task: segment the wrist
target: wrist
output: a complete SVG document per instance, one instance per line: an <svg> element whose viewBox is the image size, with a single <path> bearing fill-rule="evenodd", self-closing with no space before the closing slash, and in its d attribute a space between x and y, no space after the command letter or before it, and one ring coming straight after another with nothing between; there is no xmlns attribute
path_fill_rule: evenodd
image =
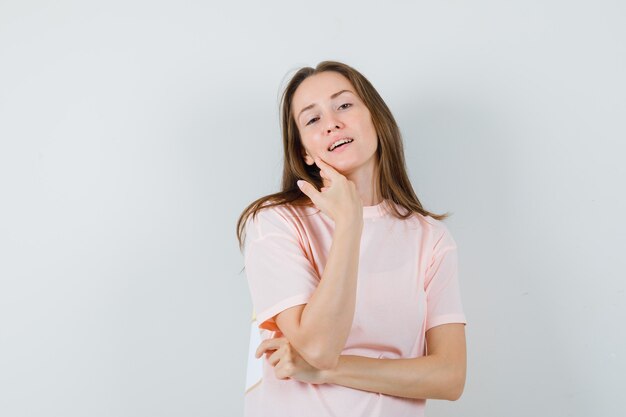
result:
<svg viewBox="0 0 626 417"><path fill-rule="evenodd" d="M364 223L362 218L355 218L351 219L338 219L335 223L335 231L339 231L343 232L344 231L348 233L356 233L361 234L363 227L363 223Z"/></svg>

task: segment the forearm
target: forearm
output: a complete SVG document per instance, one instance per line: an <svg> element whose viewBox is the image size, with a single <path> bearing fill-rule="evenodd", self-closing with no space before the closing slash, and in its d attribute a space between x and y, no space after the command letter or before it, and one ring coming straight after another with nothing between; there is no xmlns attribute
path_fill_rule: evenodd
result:
<svg viewBox="0 0 626 417"><path fill-rule="evenodd" d="M457 400L462 393L465 381L465 370L435 355L406 359L381 359L348 355L341 355L335 369L321 371L323 382L340 385L361 390L408 398Z"/></svg>
<svg viewBox="0 0 626 417"><path fill-rule="evenodd" d="M356 301L356 288L359 258L362 223L357 221L351 224L337 224L334 233L328 259L319 284L303 311L300 320L300 333L305 336L308 342L309 355L312 351L315 357L319 358L324 367L331 368L335 366L339 356L344 347L352 325Z"/></svg>

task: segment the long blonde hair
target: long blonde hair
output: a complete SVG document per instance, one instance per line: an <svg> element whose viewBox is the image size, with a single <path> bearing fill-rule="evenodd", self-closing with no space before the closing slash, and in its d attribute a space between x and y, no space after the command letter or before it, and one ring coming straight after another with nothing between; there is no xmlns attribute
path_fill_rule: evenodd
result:
<svg viewBox="0 0 626 417"><path fill-rule="evenodd" d="M376 185L381 197L392 201L406 209L406 213L400 213L395 206L391 205L392 214L401 219L406 219L416 212L440 220L447 218L449 213L438 215L425 210L414 192L407 173L402 140L398 126L391 112L381 97L369 81L355 69L338 61L322 61L315 68L305 67L298 70L289 81L281 97L281 122L284 157L281 191L258 198L244 209L237 223L237 235L240 251L243 247L245 238L245 224L250 215L254 217L261 208L290 203L294 205L313 206L312 201L297 187L296 180L303 179L316 186L318 190L322 187L323 181L316 165L307 165L303 158L303 148L298 128L292 113L292 102L295 91L306 78L325 71L334 71L346 77L354 87L357 94L369 109L378 138L377 159L378 172Z"/></svg>

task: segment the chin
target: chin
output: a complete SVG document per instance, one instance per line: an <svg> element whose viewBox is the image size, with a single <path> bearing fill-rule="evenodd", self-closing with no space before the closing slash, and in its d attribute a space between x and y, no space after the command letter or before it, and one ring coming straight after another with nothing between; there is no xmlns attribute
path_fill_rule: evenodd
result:
<svg viewBox="0 0 626 417"><path fill-rule="evenodd" d="M345 176L353 172L362 165L356 161L350 160L342 160L338 161L334 161L328 164L332 165L340 173Z"/></svg>
<svg viewBox="0 0 626 417"><path fill-rule="evenodd" d="M353 168L358 165L351 159L353 158L348 159L348 158L343 159L341 158L333 158L332 160L328 160L327 163L332 166L337 170L347 170Z"/></svg>
<svg viewBox="0 0 626 417"><path fill-rule="evenodd" d="M363 158L359 160L353 159L338 161L336 165L334 164L336 170L342 173L342 175L346 176L353 173L358 170L375 170L377 162L373 154L370 158Z"/></svg>

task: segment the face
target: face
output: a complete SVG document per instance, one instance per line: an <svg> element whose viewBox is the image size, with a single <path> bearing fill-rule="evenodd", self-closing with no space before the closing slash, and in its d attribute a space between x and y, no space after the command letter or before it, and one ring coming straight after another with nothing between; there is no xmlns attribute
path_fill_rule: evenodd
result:
<svg viewBox="0 0 626 417"><path fill-rule="evenodd" d="M373 172L376 163L377 135L369 111L348 79L336 72L326 71L306 78L295 91L292 101L292 113L299 131L305 151L303 157L307 165L314 165L314 156L319 156L338 171L347 176L363 171ZM351 139L351 142L329 150L336 141L344 138Z"/></svg>

